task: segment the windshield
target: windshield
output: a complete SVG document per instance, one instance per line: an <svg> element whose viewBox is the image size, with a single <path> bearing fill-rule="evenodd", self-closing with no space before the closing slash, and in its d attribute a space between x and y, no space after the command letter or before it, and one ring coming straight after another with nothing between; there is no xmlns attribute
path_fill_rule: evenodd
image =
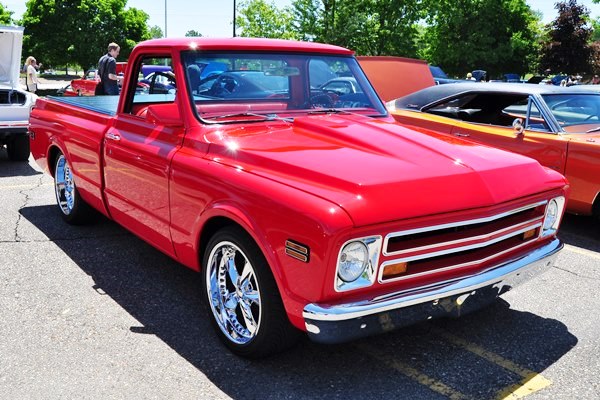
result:
<svg viewBox="0 0 600 400"><path fill-rule="evenodd" d="M600 94L593 93L585 94L578 94L555 94L542 96L553 115L564 131L570 133L587 133L591 131L600 131Z"/></svg>
<svg viewBox="0 0 600 400"><path fill-rule="evenodd" d="M448 77L444 71L438 66L431 66L430 64L429 68L434 78L441 78L448 79Z"/></svg>
<svg viewBox="0 0 600 400"><path fill-rule="evenodd" d="M205 122L234 122L247 117L252 121L257 121L256 115L262 115L270 117L293 118L297 116L316 112L349 112L372 116L386 115L385 107L367 80L354 57L342 56L325 56L321 54L269 53L209 53L198 51L184 52L183 59L190 98L199 118Z"/></svg>

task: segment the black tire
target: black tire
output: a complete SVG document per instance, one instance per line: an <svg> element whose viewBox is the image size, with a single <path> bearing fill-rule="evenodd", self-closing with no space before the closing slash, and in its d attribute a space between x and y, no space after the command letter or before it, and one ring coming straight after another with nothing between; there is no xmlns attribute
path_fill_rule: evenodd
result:
<svg viewBox="0 0 600 400"><path fill-rule="evenodd" d="M62 218L68 223L74 225L81 225L89 222L94 214L93 210L80 196L75 184L69 164L65 156L60 152L54 166L54 182L56 199Z"/></svg>
<svg viewBox="0 0 600 400"><path fill-rule="evenodd" d="M30 153L30 146L29 137L24 134L20 134L13 137L7 144L7 150L8 156L11 161L27 161L29 157Z"/></svg>
<svg viewBox="0 0 600 400"><path fill-rule="evenodd" d="M229 226L218 231L209 242L202 262L202 291L211 313L211 321L219 337L228 348L236 354L248 358L261 358L284 350L295 344L301 332L290 324L275 281L266 260L258 247L249 235L238 226ZM233 263L223 263L223 257L228 257Z"/></svg>

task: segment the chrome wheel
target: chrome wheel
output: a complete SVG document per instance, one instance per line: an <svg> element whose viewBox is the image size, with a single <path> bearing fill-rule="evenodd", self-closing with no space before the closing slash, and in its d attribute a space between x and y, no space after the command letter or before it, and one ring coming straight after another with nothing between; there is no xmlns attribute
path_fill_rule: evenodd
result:
<svg viewBox="0 0 600 400"><path fill-rule="evenodd" d="M262 311L261 302L261 297L255 270L249 259L237 245L229 241L220 241L212 248L208 260L205 281L209 304L218 326L228 340L238 345L247 344L257 336L261 322Z"/></svg>
<svg viewBox="0 0 600 400"><path fill-rule="evenodd" d="M55 191L57 202L63 214L68 216L72 213L75 206L75 187L70 167L63 154L58 157L55 168Z"/></svg>

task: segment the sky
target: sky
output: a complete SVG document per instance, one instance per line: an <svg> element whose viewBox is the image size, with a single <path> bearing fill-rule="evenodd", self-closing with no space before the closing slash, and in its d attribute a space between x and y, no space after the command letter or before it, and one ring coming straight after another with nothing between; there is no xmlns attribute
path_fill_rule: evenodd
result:
<svg viewBox="0 0 600 400"><path fill-rule="evenodd" d="M165 32L165 21L167 37L182 37L190 30L195 30L208 37L231 37L233 33L232 19L233 15L233 0L127 0L127 7L134 7L145 11L149 16L149 26L159 26ZM526 0L532 9L542 12L543 16L543 22L548 23L556 17L557 12L554 8L555 0ZM19 20L26 9L26 0L0 0L3 5L14 13L12 17ZM593 4L591 0L579 0L577 4L584 5L589 9L592 18L600 17L600 4ZM292 0L266 0L280 8L291 4ZM165 5L167 18L165 20ZM241 3L241 0L237 0L237 4Z"/></svg>

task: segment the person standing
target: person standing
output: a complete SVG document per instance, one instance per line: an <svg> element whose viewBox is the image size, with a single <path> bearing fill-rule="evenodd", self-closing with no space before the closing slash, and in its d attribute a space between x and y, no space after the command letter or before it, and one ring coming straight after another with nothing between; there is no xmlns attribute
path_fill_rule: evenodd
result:
<svg viewBox="0 0 600 400"><path fill-rule="evenodd" d="M101 81L97 84L95 95L119 95L119 83L124 78L116 74L116 58L120 51L120 46L114 42L109 44L107 54L103 55L99 60L97 73Z"/></svg>
<svg viewBox="0 0 600 400"><path fill-rule="evenodd" d="M29 92L35 93L37 91L39 80L38 82L37 69L37 61L33 56L29 56L26 60L26 85Z"/></svg>

